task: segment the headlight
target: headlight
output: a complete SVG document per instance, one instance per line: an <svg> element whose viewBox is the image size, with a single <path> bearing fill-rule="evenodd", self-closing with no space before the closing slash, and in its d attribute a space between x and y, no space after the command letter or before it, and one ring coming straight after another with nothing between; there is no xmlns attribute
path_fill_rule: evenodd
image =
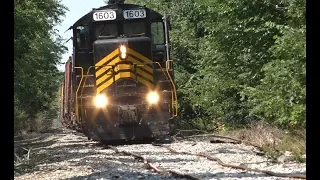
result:
<svg viewBox="0 0 320 180"><path fill-rule="evenodd" d="M122 45L120 47L120 52L122 53L126 53L126 46Z"/></svg>
<svg viewBox="0 0 320 180"><path fill-rule="evenodd" d="M128 56L124 53L121 53L120 57L122 58L120 59L124 59Z"/></svg>
<svg viewBox="0 0 320 180"><path fill-rule="evenodd" d="M151 92L147 95L147 99L150 104L153 104L158 102L159 100L159 95L155 92Z"/></svg>
<svg viewBox="0 0 320 180"><path fill-rule="evenodd" d="M108 102L107 97L104 95L98 94L100 95L97 95L94 99L94 103L96 107L101 108L106 106Z"/></svg>
<svg viewBox="0 0 320 180"><path fill-rule="evenodd" d="M127 56L126 52L127 52L126 46L122 45L121 45L119 49L120 49L120 57L121 59L125 59Z"/></svg>

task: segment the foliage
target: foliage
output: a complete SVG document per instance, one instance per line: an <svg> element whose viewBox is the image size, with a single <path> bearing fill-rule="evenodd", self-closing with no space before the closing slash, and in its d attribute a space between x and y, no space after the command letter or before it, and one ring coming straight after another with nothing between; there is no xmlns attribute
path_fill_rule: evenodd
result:
<svg viewBox="0 0 320 180"><path fill-rule="evenodd" d="M306 51L305 53L306 45L306 30L304 17L305 9L303 1L297 1L289 5L288 10L288 17L290 17L286 25L279 25L278 28L281 32L281 36L274 36L276 40L274 44L269 50L272 56L272 61L265 64L261 70L265 76L260 79L260 84L255 87L248 87L243 91L249 98L249 102L251 106L251 113L262 117L271 121L275 121L285 126L293 126L300 125L305 126L306 98Z"/></svg>
<svg viewBox="0 0 320 180"><path fill-rule="evenodd" d="M59 83L58 79L61 75L56 66L60 62L61 56L66 50L62 43L62 39L57 33L54 27L61 22L61 18L64 14L67 8L62 5L60 1L54 0L48 0L44 1L36 0L26 0L28 1L15 0L14 3L14 85L14 111L15 131L26 127L28 123L31 128L36 116L40 113L46 113L52 111L52 102L54 101Z"/></svg>
<svg viewBox="0 0 320 180"><path fill-rule="evenodd" d="M260 119L286 126L305 125L305 57L305 0L294 1L290 0L277 1L273 0L232 0L228 1L216 0L152 0L148 1L136 0L128 0L125 2L140 4L156 10L169 17L173 28L170 33L173 57L176 68L175 77L178 88L180 113L178 122L188 128L195 128L212 129L216 128L214 122L219 121L233 126L243 124Z"/></svg>
<svg viewBox="0 0 320 180"><path fill-rule="evenodd" d="M306 74L305 65L305 33L301 30L293 30L284 30L284 35L280 38L278 38L276 44L270 49L276 59L264 65L262 70L265 74L265 77L261 79L261 83L257 86L253 88L247 87L244 92L248 95L250 99L249 101L252 105L251 113L264 117L272 121L277 121L282 124L287 125L305 125L305 114L306 108L305 104L306 88L305 78Z"/></svg>

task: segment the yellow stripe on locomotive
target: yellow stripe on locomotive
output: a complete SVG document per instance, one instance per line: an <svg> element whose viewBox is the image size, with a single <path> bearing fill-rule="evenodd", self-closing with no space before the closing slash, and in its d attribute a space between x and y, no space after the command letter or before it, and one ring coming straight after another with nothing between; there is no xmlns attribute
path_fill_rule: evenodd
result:
<svg viewBox="0 0 320 180"><path fill-rule="evenodd" d="M97 93L99 93L108 87L114 82L122 78L130 78L134 79L152 89L154 88L154 81L152 65L152 61L148 58L128 47L122 45L117 48L112 52L103 58L95 64L96 74L96 81ZM121 64L122 61L129 62L131 64ZM121 49L124 49L125 47L125 52L121 52ZM120 56L124 56L123 58ZM136 66L135 68L134 63ZM113 77L114 74L114 79Z"/></svg>

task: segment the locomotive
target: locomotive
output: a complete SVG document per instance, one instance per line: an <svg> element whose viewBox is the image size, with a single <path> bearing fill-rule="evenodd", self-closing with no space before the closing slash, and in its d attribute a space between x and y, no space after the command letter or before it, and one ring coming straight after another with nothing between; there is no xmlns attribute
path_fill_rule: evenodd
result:
<svg viewBox="0 0 320 180"><path fill-rule="evenodd" d="M72 55L65 64L64 78L60 86L60 120L63 125L81 132L94 141L106 141L155 139L165 136L169 136L172 131L172 122L178 113L176 89L174 79L174 73L173 62L170 58L170 43L169 36L170 24L165 16L147 7L133 4L126 4L122 1L110 1L107 5L98 8L94 8L88 13L79 19L68 29L73 31L73 51Z"/></svg>

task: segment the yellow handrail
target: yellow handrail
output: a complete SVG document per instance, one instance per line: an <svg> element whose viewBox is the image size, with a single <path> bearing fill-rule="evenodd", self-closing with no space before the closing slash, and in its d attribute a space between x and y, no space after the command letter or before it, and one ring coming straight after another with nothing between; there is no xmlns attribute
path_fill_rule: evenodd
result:
<svg viewBox="0 0 320 180"><path fill-rule="evenodd" d="M89 66L89 67L85 76L84 82L81 90L81 102L80 102L82 105L82 96L83 90L85 86L86 81L88 77L90 70L92 67L96 67L94 66ZM81 108L81 113L83 116L83 108ZM83 75L82 73L81 80L83 76ZM79 86L81 85L80 83Z"/></svg>
<svg viewBox="0 0 320 180"><path fill-rule="evenodd" d="M169 79L165 72L161 66L159 62L153 62L157 64L158 64L158 65L163 73L166 77L168 79Z"/></svg>
<svg viewBox="0 0 320 180"><path fill-rule="evenodd" d="M76 114L77 120L79 119L78 108L78 92L83 79L83 68L81 67L73 67L76 69L81 69L81 78L78 86L76 92L76 112L75 110Z"/></svg>
<svg viewBox="0 0 320 180"><path fill-rule="evenodd" d="M83 87L82 85L81 94L81 103L82 101L82 95L85 84L89 74L91 68L95 66L89 66L89 67L85 76L84 83Z"/></svg>
<svg viewBox="0 0 320 180"><path fill-rule="evenodd" d="M166 78L170 80L170 81L173 85L172 78L170 76L169 72L168 74L167 64L166 67L166 71L168 75L166 75L165 71L164 71L159 62L153 62L157 64L158 64L158 65L163 73L166 77ZM172 112L174 113L174 94L173 95L174 92L171 93ZM173 116L177 116L174 114L173 114ZM174 86L173 87L174 89Z"/></svg>
<svg viewBox="0 0 320 180"><path fill-rule="evenodd" d="M169 62L173 62L173 60L167 60L166 63L166 70L168 75L170 79L170 81L172 84L173 89L174 93L173 91L175 98L177 104L177 99L176 88L174 83L172 79L170 74L169 73L168 67L169 63ZM176 103L175 110L177 111L173 112L173 116L176 117L178 113L178 108ZM172 96L172 108L174 108L174 101Z"/></svg>
<svg viewBox="0 0 320 180"><path fill-rule="evenodd" d="M168 62L172 61L174 60L167 60L166 63L166 72L167 72L166 74L163 68L162 68L160 63L158 62L151 62L154 63L156 63L160 68L163 73L166 77L166 78L170 80L171 83L173 88L172 97L172 104L173 116L177 116L178 112L177 104L176 106L174 106L174 99L175 99L177 103L177 101L176 88L172 78L168 70ZM78 105L78 92L80 88L80 86L82 82L84 74L83 73L83 68L81 67L74 67L81 69L81 79L79 84L77 88L76 95L76 114L77 118L79 118ZM99 66L89 66L89 67L85 76L84 83L84 85L86 81L89 74L91 68L96 67L101 67ZM152 63L139 63L138 65L143 65L150 64ZM83 92L84 86L83 86L81 90L81 98ZM81 104L82 102L82 97L81 99ZM175 107L175 111L174 112L174 107Z"/></svg>
<svg viewBox="0 0 320 180"><path fill-rule="evenodd" d="M85 77L83 85L84 84L82 87L81 92L81 105L82 103L82 95L85 84L88 77L89 73L91 69L91 68L96 67L101 67L99 66L89 66L89 67L85 76ZM82 76L83 78L83 73ZM83 110L82 108L81 110ZM80 84L79 85L80 87Z"/></svg>
<svg viewBox="0 0 320 180"><path fill-rule="evenodd" d="M162 67L161 68L161 64L158 62L154 62L152 63L156 63L160 68L163 73L166 77L166 78L170 80L171 83L173 88L173 92L171 93L172 95L172 106L173 116L176 117L178 113L178 109L177 105L175 106L174 105L174 99L175 99L177 103L177 101L176 88L172 78L171 77L170 73L169 75L168 66L168 62L173 62L173 60L167 60L166 63L166 68L167 76L166 74ZM175 108L175 112L174 110L174 106ZM146 63L149 64L151 63Z"/></svg>
<svg viewBox="0 0 320 180"><path fill-rule="evenodd" d="M89 66L88 71L87 69L87 74L85 76L84 84L85 84L88 76L91 68L96 67L101 67L105 68L105 66ZM82 89L81 94L82 95L84 87L83 85ZM109 67L109 69L110 69L110 68Z"/></svg>

